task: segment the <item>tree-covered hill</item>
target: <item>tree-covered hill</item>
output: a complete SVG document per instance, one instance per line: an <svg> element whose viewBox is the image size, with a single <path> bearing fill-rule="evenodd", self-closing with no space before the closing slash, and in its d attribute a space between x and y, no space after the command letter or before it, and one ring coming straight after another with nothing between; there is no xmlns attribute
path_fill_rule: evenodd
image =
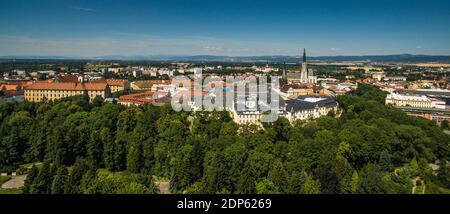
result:
<svg viewBox="0 0 450 214"><path fill-rule="evenodd" d="M74 97L54 102L38 103L0 103L0 171L14 171L23 163L45 162L39 167L34 167L29 174L23 190L28 193L157 193L152 177L169 179L171 191L175 193L404 193L418 192L425 186L425 193L448 193L450 186L450 173L446 162L450 155L449 145L450 137L431 121L407 116L403 111L383 105L385 93L369 85L361 85L354 94L337 97L342 111L338 119L332 115L308 122L298 122L293 125L283 118L272 124L266 124L263 130L253 126L239 126L233 122L227 112L198 112L192 115L188 112L174 112L170 106L125 107L117 104L96 102L90 104L84 97ZM440 161L440 169L434 172L428 164Z"/></svg>

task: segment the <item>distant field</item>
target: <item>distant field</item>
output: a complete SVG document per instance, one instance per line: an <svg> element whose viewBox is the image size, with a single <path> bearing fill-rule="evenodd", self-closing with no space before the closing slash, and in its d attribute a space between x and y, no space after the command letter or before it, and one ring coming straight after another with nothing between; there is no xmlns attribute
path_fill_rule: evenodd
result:
<svg viewBox="0 0 450 214"><path fill-rule="evenodd" d="M366 67L351 66L347 67L347 69L353 70L357 70L362 69L366 71L370 71L374 70L379 71L383 70L380 68L370 67L364 66Z"/></svg>
<svg viewBox="0 0 450 214"><path fill-rule="evenodd" d="M344 66L356 66L357 64L353 62L311 62L307 64L316 65L327 65Z"/></svg>
<svg viewBox="0 0 450 214"><path fill-rule="evenodd" d="M432 63L421 63L417 64L406 64L408 65L422 67L450 67L450 64L446 64Z"/></svg>

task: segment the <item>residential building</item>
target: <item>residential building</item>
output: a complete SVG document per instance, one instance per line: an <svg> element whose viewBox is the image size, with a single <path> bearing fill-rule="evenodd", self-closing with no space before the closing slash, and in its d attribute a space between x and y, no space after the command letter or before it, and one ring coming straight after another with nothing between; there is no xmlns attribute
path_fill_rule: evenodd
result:
<svg viewBox="0 0 450 214"><path fill-rule="evenodd" d="M386 96L386 105L390 105L398 107L407 107L428 108L432 108L432 104L431 100L427 97L423 95L422 96L404 95L399 94L395 93L393 93Z"/></svg>
<svg viewBox="0 0 450 214"><path fill-rule="evenodd" d="M409 115L411 116L424 118L426 119L435 121L440 124L442 122L446 120L446 121L450 121L450 110L446 109L434 108L424 108L404 107L397 107L400 109L405 112Z"/></svg>
<svg viewBox="0 0 450 214"><path fill-rule="evenodd" d="M384 72L375 72L373 73L372 74L372 78L377 80L379 81L383 80L384 77L385 79L386 75Z"/></svg>
<svg viewBox="0 0 450 214"><path fill-rule="evenodd" d="M326 96L313 96L307 95L305 96L299 96L298 98L285 100L281 99L278 100L279 104L279 107L276 111L278 116L286 118L292 123L298 120L306 120L315 119L326 115L331 112L338 113L338 104L335 100L330 97ZM264 117L264 112L261 107L256 98L248 97L243 104L246 108L243 110L237 110L236 105L237 103L234 104L234 108L231 111L231 115L234 121L239 124L255 124L260 125L262 117Z"/></svg>
<svg viewBox="0 0 450 214"><path fill-rule="evenodd" d="M280 95L283 97L292 99L302 95L313 95L314 93L314 89L311 85L301 84L285 84L280 87Z"/></svg>
<svg viewBox="0 0 450 214"><path fill-rule="evenodd" d="M266 66L260 66L262 67L254 65L252 68L253 69L257 72L262 72L267 73L274 72L278 72L279 70L280 69L269 66L269 64L266 64Z"/></svg>
<svg viewBox="0 0 450 214"><path fill-rule="evenodd" d="M345 95L343 94L349 93L357 89L357 84L349 83L327 83L323 82L320 87L317 88L317 91L319 94L334 97L340 95Z"/></svg>
<svg viewBox="0 0 450 214"><path fill-rule="evenodd" d="M384 80L387 81L402 82L407 80L407 78L403 76L392 76L388 77L384 77Z"/></svg>
<svg viewBox="0 0 450 214"><path fill-rule="evenodd" d="M170 98L167 97L167 93L158 92L146 91L147 92L134 94L123 95L118 98L118 103L123 105L130 106L137 106L147 104L159 104L170 103Z"/></svg>
<svg viewBox="0 0 450 214"><path fill-rule="evenodd" d="M387 95L386 100L386 105L391 105L402 110L411 116L420 117L427 119L436 121L436 122L440 123L445 120L450 121L450 110L449 106L450 98L450 91L444 90L393 90L385 89L385 91L390 91L391 94Z"/></svg>
<svg viewBox="0 0 450 214"><path fill-rule="evenodd" d="M139 69L137 70L133 70L132 74L133 74L134 77L138 78L142 76L143 76L143 71Z"/></svg>
<svg viewBox="0 0 450 214"><path fill-rule="evenodd" d="M131 82L130 87L134 90L152 90L152 88L154 85L165 84L170 84L170 80L147 80L145 81L137 81Z"/></svg>
<svg viewBox="0 0 450 214"><path fill-rule="evenodd" d="M130 84L128 80L120 79L107 79L106 82L109 86L111 90L111 93L114 93L124 91L129 91L130 89Z"/></svg>
<svg viewBox="0 0 450 214"><path fill-rule="evenodd" d="M66 82L62 83L54 82L43 81L41 82L35 82L34 84L27 86L24 90L25 100L32 102L40 102L45 99L50 100L55 100L67 97L78 95L87 95L91 101L98 96L105 98L110 95L110 89L107 83L100 83L102 82L94 83L82 83Z"/></svg>
<svg viewBox="0 0 450 214"><path fill-rule="evenodd" d="M30 81L21 81L17 82L12 82L4 83L0 83L0 90L2 93L2 95L7 97L20 96L24 95L24 87L31 85L33 83Z"/></svg>
<svg viewBox="0 0 450 214"><path fill-rule="evenodd" d="M285 108L286 113L285 116L291 123L297 120L304 120L315 119L326 115L331 112L337 113L338 109L338 104L335 100L330 97L324 96L301 96L296 99L292 100L287 100Z"/></svg>

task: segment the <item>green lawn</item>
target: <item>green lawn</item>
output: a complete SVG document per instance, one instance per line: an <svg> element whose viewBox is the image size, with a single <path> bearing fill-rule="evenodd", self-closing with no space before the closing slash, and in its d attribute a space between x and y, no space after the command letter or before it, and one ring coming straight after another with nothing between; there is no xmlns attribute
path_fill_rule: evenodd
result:
<svg viewBox="0 0 450 214"><path fill-rule="evenodd" d="M22 190L20 189L0 189L0 194L22 194Z"/></svg>
<svg viewBox="0 0 450 214"><path fill-rule="evenodd" d="M20 189L1 189L0 187L0 194L21 194L22 192L22 190ZM11 179L10 177L6 176L0 176L0 185L6 182Z"/></svg>
<svg viewBox="0 0 450 214"><path fill-rule="evenodd" d="M41 169L43 165L43 163L41 162L37 162L35 163L28 163L20 165L20 167L25 168L31 169L33 165L33 164L39 169Z"/></svg>
<svg viewBox="0 0 450 214"><path fill-rule="evenodd" d="M0 176L0 185L11 179L10 177L6 176Z"/></svg>
<svg viewBox="0 0 450 214"><path fill-rule="evenodd" d="M446 187L439 186L434 183L429 182L431 183L428 184L427 182L426 187L426 193L431 194L450 194L450 189L444 188Z"/></svg>

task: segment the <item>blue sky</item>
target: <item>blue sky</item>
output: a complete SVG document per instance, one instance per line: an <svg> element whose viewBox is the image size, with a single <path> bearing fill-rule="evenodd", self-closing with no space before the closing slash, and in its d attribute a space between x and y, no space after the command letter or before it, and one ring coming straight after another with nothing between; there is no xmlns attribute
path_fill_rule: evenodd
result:
<svg viewBox="0 0 450 214"><path fill-rule="evenodd" d="M83 56L124 55L193 55L204 54L237 56L260 55L297 55L304 46L311 55L348 55L393 54L408 53L417 54L450 55L450 1L444 0L409 1L397 0L360 1L330 0L309 1L219 0L202 1L198 0L163 0L159 1L145 0L0 0L0 55Z"/></svg>

